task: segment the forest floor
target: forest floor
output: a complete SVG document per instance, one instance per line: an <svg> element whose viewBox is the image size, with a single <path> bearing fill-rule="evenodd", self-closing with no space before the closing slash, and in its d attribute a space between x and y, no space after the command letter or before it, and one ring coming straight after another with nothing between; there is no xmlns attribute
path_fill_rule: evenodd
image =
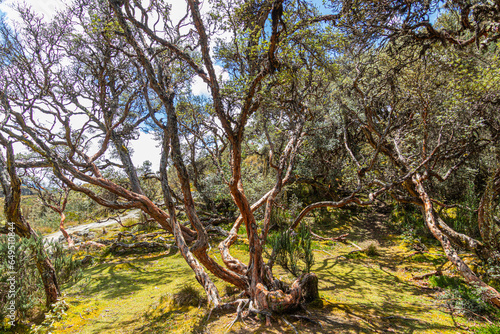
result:
<svg viewBox="0 0 500 334"><path fill-rule="evenodd" d="M320 300L294 315L274 316L270 326L265 326L265 321L250 317L229 327L236 313L210 313L204 302L204 295L192 272L179 253L173 250L143 255L113 256L109 254L97 255L95 264L84 271L83 279L74 284L67 284L62 288L65 299L70 306L61 320L55 323L54 333L287 333L474 333L474 328L482 324L479 320L468 319L451 311L440 298L442 290L429 288L427 279L414 279L420 275L433 272L440 267L447 276L454 274L441 251L436 247L428 246L428 251L422 254L416 254L390 225L387 215L374 212L345 216L312 225L314 232L326 237L333 237L348 233L346 243L327 241L313 241L315 264L311 271L318 275ZM231 253L245 261L247 246L243 240L234 245ZM221 294L234 299L234 291L220 280L214 279ZM112 238L124 229L119 226L110 226L106 235L98 235L95 239ZM293 277L275 265L275 274L285 280L292 281ZM379 255L371 256L355 250L359 248L366 249L370 245L374 246ZM172 242L165 233L153 236L156 242ZM217 246L211 250L218 260Z"/></svg>

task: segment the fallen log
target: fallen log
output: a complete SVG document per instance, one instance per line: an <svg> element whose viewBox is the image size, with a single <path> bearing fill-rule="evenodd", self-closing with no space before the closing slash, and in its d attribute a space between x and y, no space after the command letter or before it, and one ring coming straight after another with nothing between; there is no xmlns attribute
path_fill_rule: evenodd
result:
<svg viewBox="0 0 500 334"><path fill-rule="evenodd" d="M115 255L121 255L133 253L150 253L163 251L167 250L171 250L173 248L177 248L177 246L172 244L163 244L155 242L139 242L131 244L127 244L122 242L114 242L110 247L110 252Z"/></svg>
<svg viewBox="0 0 500 334"><path fill-rule="evenodd" d="M337 237L333 237L329 238L323 237L319 235L318 235L311 231L311 236L315 239L322 241L338 241L343 242L347 241L344 239L349 235L348 233L341 235Z"/></svg>

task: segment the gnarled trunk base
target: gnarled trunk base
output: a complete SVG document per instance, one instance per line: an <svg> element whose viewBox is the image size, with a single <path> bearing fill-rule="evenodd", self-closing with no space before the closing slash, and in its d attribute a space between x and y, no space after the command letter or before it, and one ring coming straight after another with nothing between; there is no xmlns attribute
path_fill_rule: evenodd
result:
<svg viewBox="0 0 500 334"><path fill-rule="evenodd" d="M257 283L254 300L256 308L260 310L267 310L280 313L288 312L297 309L302 303L314 301L319 298L318 287L318 279L316 275L312 273L306 273L299 276L286 293L281 290L270 291L261 283Z"/></svg>

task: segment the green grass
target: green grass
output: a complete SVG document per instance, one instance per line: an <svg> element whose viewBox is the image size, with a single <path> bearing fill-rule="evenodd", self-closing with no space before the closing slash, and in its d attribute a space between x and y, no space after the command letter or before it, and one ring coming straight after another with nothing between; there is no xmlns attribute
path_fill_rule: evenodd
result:
<svg viewBox="0 0 500 334"><path fill-rule="evenodd" d="M339 223L335 231L319 230L324 236L336 236L342 233L350 233L348 238L365 249L372 244L377 244L376 250L379 256L368 256L363 252L348 253L358 249L349 243L313 242L313 248L316 261L311 271L318 275L321 300L308 307L311 315L324 326L287 316L283 316L301 333L457 333L458 328L474 328L474 322L449 312L439 304L436 291L422 288L410 278L415 275L433 271L444 263L442 254L431 247L422 259L417 256L406 258L413 252L405 246L400 238L367 230L370 224L363 225L364 219L350 219L343 226ZM85 270L83 279L76 284L63 286L63 290L70 308L62 321L56 323L55 333L226 333L225 326L234 319L234 312L215 312L208 318L208 311L203 290L196 280L193 273L180 254L156 253L157 254L130 256L116 258L109 255L100 259L101 263ZM245 323L236 322L229 333L294 333L294 330L279 316L275 316L270 327L260 320L247 319ZM236 242L231 252L244 262L248 262L247 245L244 240ZM215 283L221 295L234 298L235 291L224 282L214 278ZM285 281L292 282L294 277L278 266L274 266L275 276ZM211 251L220 263L220 257L215 246ZM110 228L110 234L119 232ZM184 297L194 295L193 299Z"/></svg>

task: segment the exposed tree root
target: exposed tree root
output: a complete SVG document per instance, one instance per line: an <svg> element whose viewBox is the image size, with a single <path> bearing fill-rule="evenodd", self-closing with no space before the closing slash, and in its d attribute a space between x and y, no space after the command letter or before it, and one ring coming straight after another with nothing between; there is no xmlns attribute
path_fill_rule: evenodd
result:
<svg viewBox="0 0 500 334"><path fill-rule="evenodd" d="M257 308L261 310L268 310L279 313L291 311L296 309L304 302L310 302L319 298L318 287L318 279L316 275L311 273L306 273L298 277L294 282L287 293L285 293L281 290L269 291L267 289L263 284L259 283L256 286L255 296L254 300Z"/></svg>
<svg viewBox="0 0 500 334"><path fill-rule="evenodd" d="M314 239L322 241L338 241L343 242L347 241L344 239L350 234L348 233L344 234L337 237L327 238L320 236L311 231L311 235Z"/></svg>
<svg viewBox="0 0 500 334"><path fill-rule="evenodd" d="M235 318L232 322L227 325L227 330L228 332L237 320L240 319L243 321L242 313L244 308L249 302L249 300L247 299L241 299L237 301L238 304L237 309L237 314Z"/></svg>

